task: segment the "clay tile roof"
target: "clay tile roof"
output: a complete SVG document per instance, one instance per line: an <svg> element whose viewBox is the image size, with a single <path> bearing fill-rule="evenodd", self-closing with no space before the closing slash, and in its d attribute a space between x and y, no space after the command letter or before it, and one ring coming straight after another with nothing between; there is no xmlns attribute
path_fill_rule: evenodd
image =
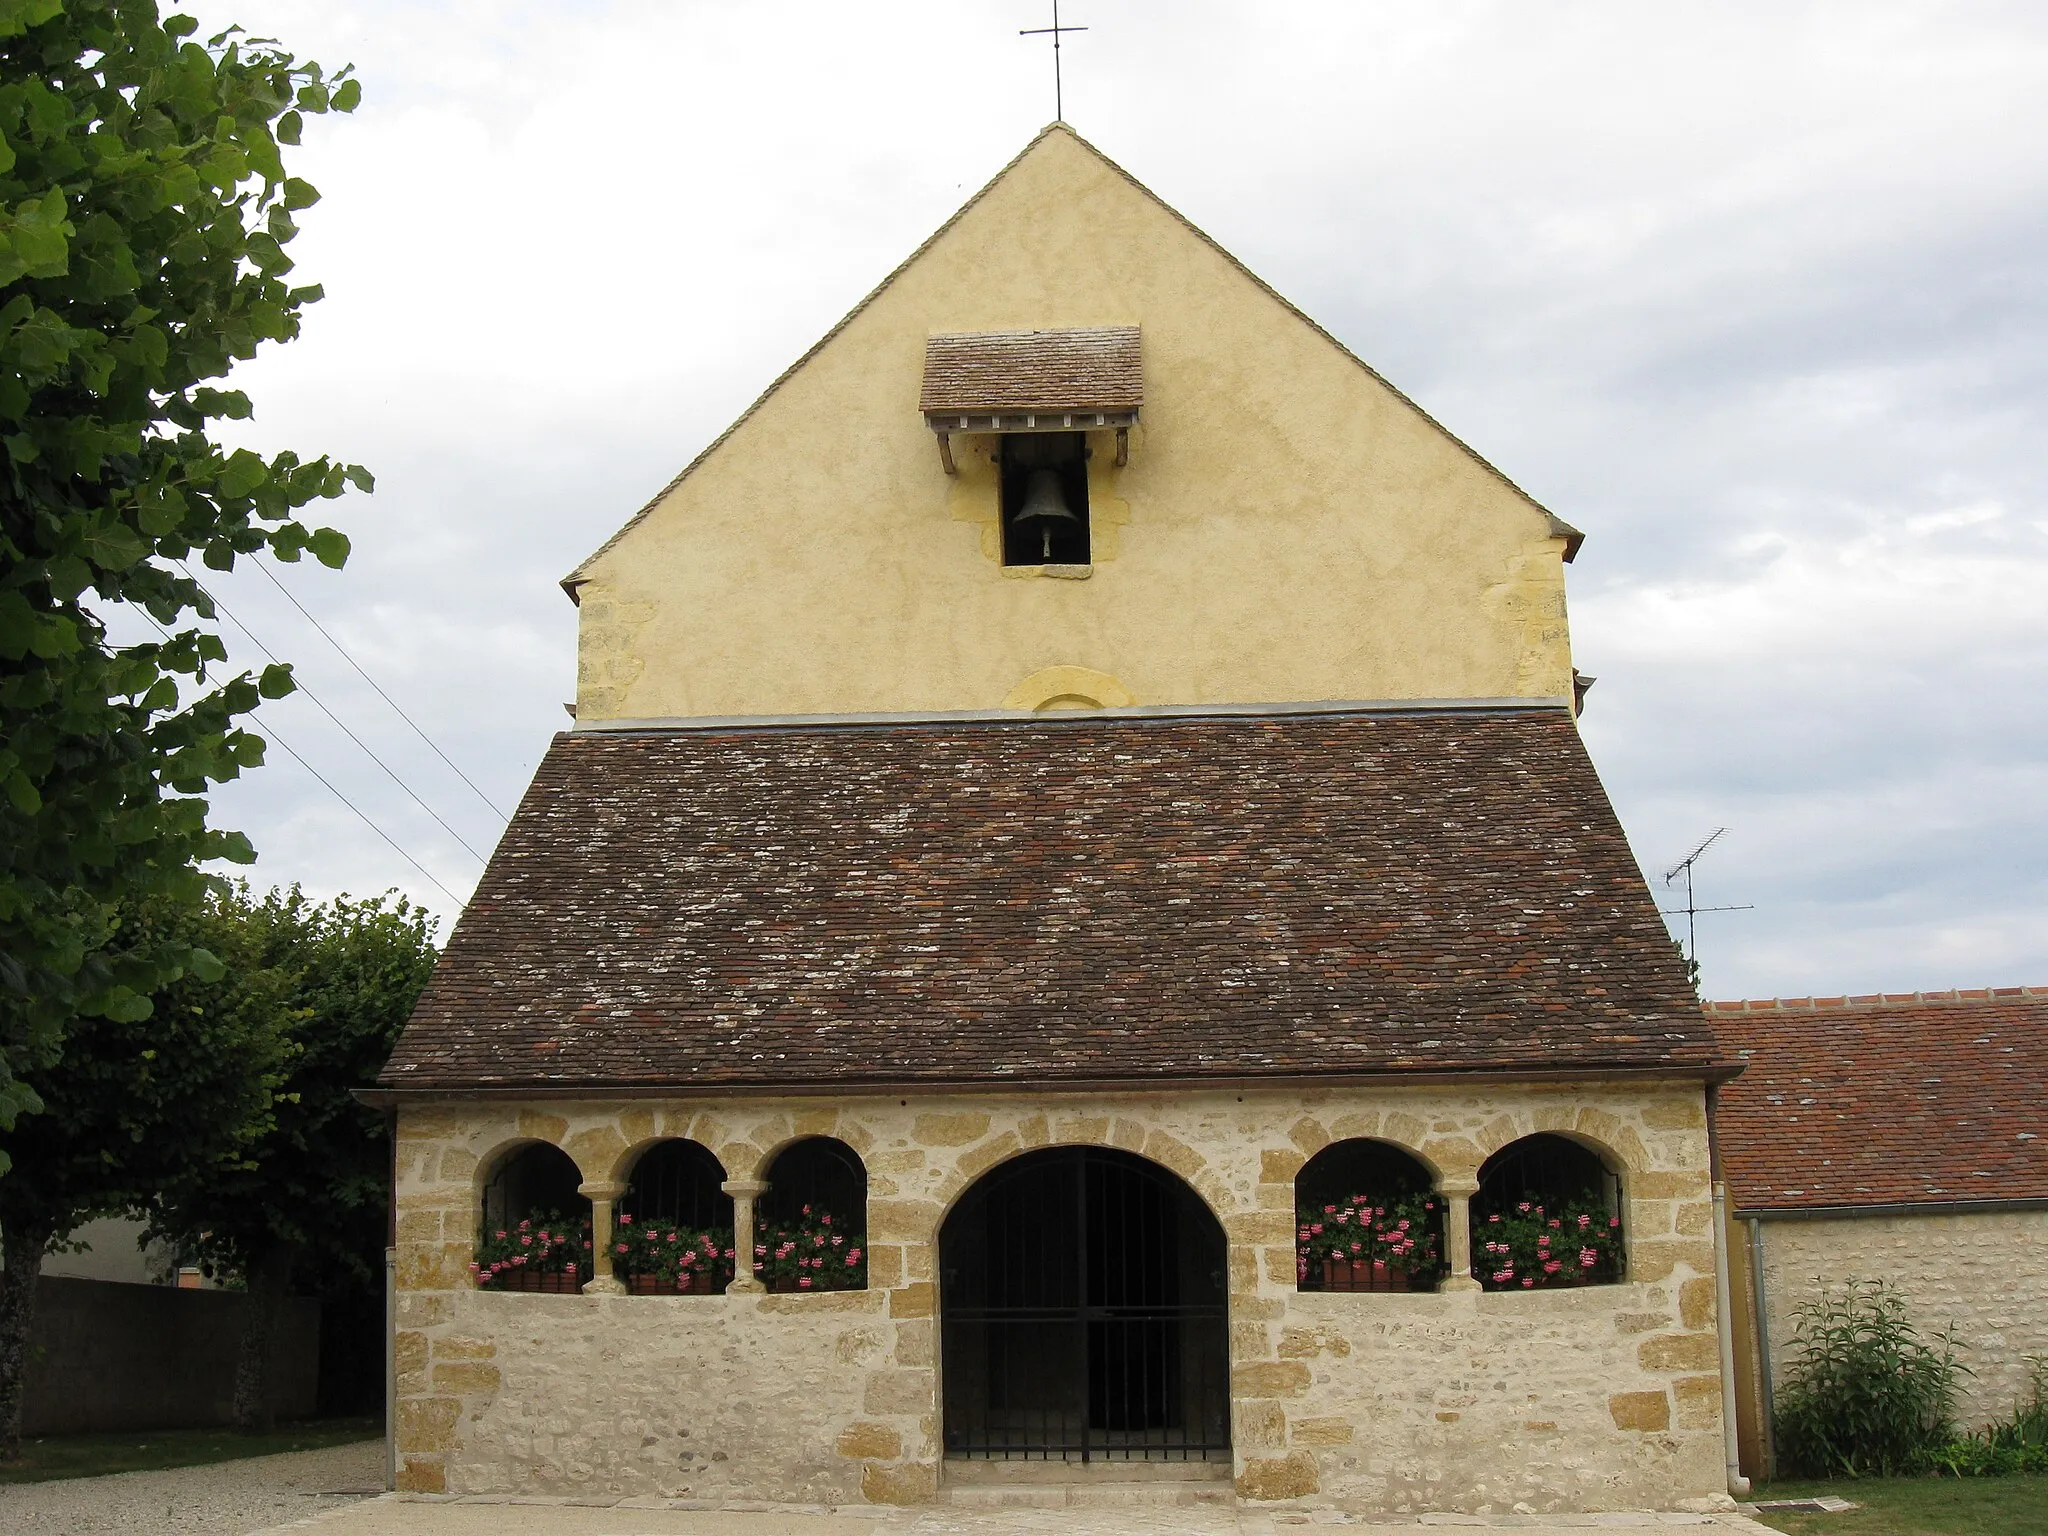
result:
<svg viewBox="0 0 2048 1536"><path fill-rule="evenodd" d="M2048 988L2015 987L1944 992L1708 1003L1707 1018L1726 1053L1747 1062L1744 1073L1720 1092L1719 1131L1731 1194L1738 1209L1802 1209L1870 1205L2048 1198Z"/></svg>
<svg viewBox="0 0 2048 1536"><path fill-rule="evenodd" d="M974 416L1016 413L1134 412L1143 404L1139 328L1133 325L1091 328L943 334L928 337L920 409L929 416Z"/></svg>
<svg viewBox="0 0 2048 1536"><path fill-rule="evenodd" d="M1701 1075L1719 1058L1696 1001L1568 713L1553 707L569 732L555 739L379 1082L398 1088L1138 1082L1378 1072L1623 1070Z"/></svg>

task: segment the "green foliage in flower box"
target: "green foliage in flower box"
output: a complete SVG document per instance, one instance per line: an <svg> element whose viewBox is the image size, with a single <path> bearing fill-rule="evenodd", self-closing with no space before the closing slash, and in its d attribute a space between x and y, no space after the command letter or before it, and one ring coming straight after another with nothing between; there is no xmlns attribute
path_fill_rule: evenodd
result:
<svg viewBox="0 0 2048 1536"><path fill-rule="evenodd" d="M642 1276L675 1282L682 1287L707 1292L722 1291L734 1276L734 1236L731 1229L697 1229L656 1219L636 1220L630 1213L619 1214L613 1232L613 1268L617 1277L625 1281Z"/></svg>
<svg viewBox="0 0 2048 1536"><path fill-rule="evenodd" d="M828 1212L805 1204L794 1221L759 1221L756 1227L755 1270L758 1277L773 1291L838 1290L864 1289L868 1280L864 1235Z"/></svg>
<svg viewBox="0 0 2048 1536"><path fill-rule="evenodd" d="M1426 1289L1441 1279L1445 1267L1441 1198L1423 1191L1394 1195L1361 1192L1318 1206L1302 1202L1297 1209L1297 1284L1313 1289L1325 1261L1383 1264L1388 1270L1407 1276L1413 1288Z"/></svg>
<svg viewBox="0 0 2048 1536"><path fill-rule="evenodd" d="M511 1289L512 1277L523 1272L566 1273L587 1279L592 1273L592 1229L589 1217L571 1218L554 1211L535 1215L508 1228L485 1232L469 1269L479 1288Z"/></svg>
<svg viewBox="0 0 2048 1536"><path fill-rule="evenodd" d="M1625 1262L1621 1218L1591 1195L1552 1204L1523 1200L1494 1210L1475 1208L1472 1238L1473 1274L1487 1290L1558 1288L1610 1283L1620 1280Z"/></svg>

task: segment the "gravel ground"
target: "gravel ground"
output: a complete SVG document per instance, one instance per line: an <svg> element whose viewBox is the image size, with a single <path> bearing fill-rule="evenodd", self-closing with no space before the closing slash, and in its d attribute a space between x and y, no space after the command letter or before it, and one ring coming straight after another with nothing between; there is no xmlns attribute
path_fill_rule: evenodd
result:
<svg viewBox="0 0 2048 1536"><path fill-rule="evenodd" d="M169 1470L132 1472L92 1478L0 1486L0 1531L9 1536L99 1536L103 1533L148 1533L152 1536L240 1536L293 1523L315 1513L351 1504L384 1487L384 1446L382 1440Z"/></svg>

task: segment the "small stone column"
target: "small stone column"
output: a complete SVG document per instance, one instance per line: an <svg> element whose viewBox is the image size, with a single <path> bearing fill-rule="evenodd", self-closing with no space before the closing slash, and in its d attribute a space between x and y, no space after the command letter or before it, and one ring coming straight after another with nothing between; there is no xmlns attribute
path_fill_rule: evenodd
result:
<svg viewBox="0 0 2048 1536"><path fill-rule="evenodd" d="M581 1289L584 1294L599 1295L625 1294L625 1286L615 1275L612 1233L614 1205L627 1186L619 1182L585 1183L579 1185L579 1193L590 1200L592 1208L593 1248L591 1265L592 1273Z"/></svg>
<svg viewBox="0 0 2048 1536"><path fill-rule="evenodd" d="M754 1204L757 1198L769 1190L768 1182L757 1179L729 1179L720 1188L734 1199L735 1274L727 1293L761 1294L766 1288L755 1276Z"/></svg>
<svg viewBox="0 0 2048 1536"><path fill-rule="evenodd" d="M1470 1201L1480 1187L1475 1179L1447 1177L1439 1181L1437 1192L1446 1200L1445 1231L1449 1272L1441 1288L1446 1292L1472 1292L1481 1290L1480 1282L1472 1274L1472 1255Z"/></svg>

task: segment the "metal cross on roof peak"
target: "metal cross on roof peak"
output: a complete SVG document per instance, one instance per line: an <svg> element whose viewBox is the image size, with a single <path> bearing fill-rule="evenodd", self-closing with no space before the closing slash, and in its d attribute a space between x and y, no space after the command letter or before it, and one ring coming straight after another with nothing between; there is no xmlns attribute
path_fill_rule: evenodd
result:
<svg viewBox="0 0 2048 1536"><path fill-rule="evenodd" d="M1058 0L1052 0L1052 23L1050 27L1033 29L1020 29L1020 36L1050 35L1052 39L1053 57L1055 72L1056 110L1055 120L1064 122L1063 99L1063 85L1060 60L1061 38L1063 34L1090 30L1085 26L1064 26L1060 23Z"/></svg>

